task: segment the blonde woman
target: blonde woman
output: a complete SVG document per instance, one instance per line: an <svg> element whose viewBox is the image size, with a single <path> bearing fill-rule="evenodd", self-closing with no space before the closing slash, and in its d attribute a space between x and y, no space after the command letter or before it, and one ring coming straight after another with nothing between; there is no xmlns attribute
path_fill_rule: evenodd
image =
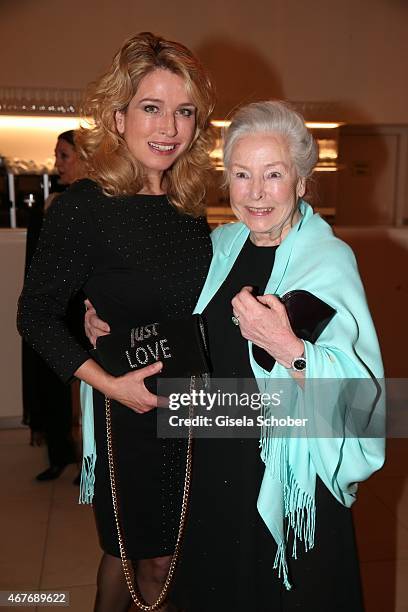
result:
<svg viewBox="0 0 408 612"><path fill-rule="evenodd" d="M191 314L206 277L212 252L207 223L203 217L204 175L208 167L209 118L214 102L211 82L195 57L183 46L148 33L142 33L128 40L116 55L108 71L95 85L88 101L87 113L93 117L94 127L82 130L77 141L90 178L77 183L60 198L59 205L50 208L36 253L20 301L18 321L20 332L67 383L75 376L93 387L93 419L85 423L85 447L82 499L93 503L99 538L104 552L98 574L98 588L95 608L97 612L126 611L131 604L131 598L123 577L109 481L104 400L106 395L112 400L112 426L115 443L117 478L120 490L121 519L128 558L134 563L139 587L147 601L154 601L166 577L179 526L185 443L156 439L156 415L157 397L146 388L145 379L160 372L160 362L116 379L99 366L69 333L64 320L67 305L72 295L81 287L113 330L139 321L172 319Z"/></svg>

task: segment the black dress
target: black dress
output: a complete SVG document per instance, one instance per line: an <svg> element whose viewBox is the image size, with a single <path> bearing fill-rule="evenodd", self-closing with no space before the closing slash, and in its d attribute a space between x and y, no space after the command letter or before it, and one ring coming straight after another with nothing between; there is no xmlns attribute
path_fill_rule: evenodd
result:
<svg viewBox="0 0 408 612"><path fill-rule="evenodd" d="M101 318L108 322L113 332L119 327L155 320L173 319L191 314L206 276L212 252L208 226L205 220L180 213L164 196L137 195L130 197L106 197L93 181L83 180L73 185L48 212L39 244L20 300L19 315L19 328L29 342L67 383L76 369L90 357L70 333L64 319L69 297L81 288L91 300ZM112 401L112 423L121 516L128 556L134 560L168 554L173 550L180 512L185 445L183 441L162 441L156 437L156 410L140 415ZM107 469L103 396L94 392L95 433L97 449L94 507L101 544L104 551L119 556Z"/></svg>
<svg viewBox="0 0 408 612"><path fill-rule="evenodd" d="M360 583L351 512L339 504L319 479L316 490L316 503L317 507L315 548L293 561L288 551L288 564L293 591L287 592L273 567L277 548L274 540L259 514L256 505L264 470L257 439L194 439L192 486L188 519L180 563L173 591L173 600L187 612L329 612L362 612ZM228 276L203 313L206 319L214 378L254 378L249 361L247 342L231 320L232 312L231 300L244 285L253 286L258 294L263 293L272 270L276 247L256 247L248 239ZM255 393L257 388L253 379Z"/></svg>

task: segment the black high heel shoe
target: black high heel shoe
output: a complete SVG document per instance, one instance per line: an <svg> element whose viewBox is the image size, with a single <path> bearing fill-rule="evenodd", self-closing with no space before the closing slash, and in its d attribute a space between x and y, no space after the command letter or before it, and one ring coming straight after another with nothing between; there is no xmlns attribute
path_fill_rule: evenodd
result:
<svg viewBox="0 0 408 612"><path fill-rule="evenodd" d="M66 467L68 465L66 464L62 465L52 465L48 468L42 472L37 475L36 478L37 481L47 481L57 479L61 474Z"/></svg>

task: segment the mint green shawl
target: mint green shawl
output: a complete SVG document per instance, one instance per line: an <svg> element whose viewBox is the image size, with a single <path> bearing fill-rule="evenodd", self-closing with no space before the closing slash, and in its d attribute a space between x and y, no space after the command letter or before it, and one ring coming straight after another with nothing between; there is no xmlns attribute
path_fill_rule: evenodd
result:
<svg viewBox="0 0 408 612"><path fill-rule="evenodd" d="M384 403L377 398L378 382L383 376L382 362L376 335L353 253L347 245L335 237L329 225L302 200L299 206L302 217L277 249L273 271L265 290L266 294L283 295L291 290L302 289L309 291L335 308L337 313L314 345L305 341L307 365L306 377L312 379L335 379L372 378L372 394L363 393L364 405L358 406L372 418L375 410L383 420ZM350 507L356 497L357 483L366 479L383 465L384 457L384 442L383 438L329 437L276 437L273 431L264 431L260 441L261 456L266 466L257 505L260 514L278 545L275 567L283 578L286 588L290 588L286 558L286 545L287 535L284 531L284 517L295 535L292 555L296 558L297 541L303 542L306 551L313 546L315 525L315 486L317 474L339 502ZM242 222L219 227L213 233L214 254L208 275L195 311L203 311L229 273L249 234L248 228ZM291 373L277 362L271 372L263 370L253 359L251 341L248 345L251 364L261 392L273 393L276 388L276 379L288 379ZM306 393L296 385L296 397L292 398L292 417L310 415L313 387L305 401ZM339 409L339 393L330 393L330 386L324 394L324 412L326 420L335 422L345 411ZM322 393L319 389L319 401L322 402Z"/></svg>
<svg viewBox="0 0 408 612"><path fill-rule="evenodd" d="M316 214L306 202L301 201L299 207L302 217L277 249L273 271L264 293L283 295L292 289L306 289L336 309L337 313L314 345L305 342L307 365L306 378L348 379L353 378L372 379L373 393L369 402L365 396L361 409L371 416L376 411L382 416L384 403L375 399L378 380L383 378L381 357L376 335L353 253L347 245L335 237L329 225ZM260 441L260 453L266 467L258 498L258 510L278 547L274 566L282 577L286 588L290 589L286 557L287 532L284 528L284 518L294 534L293 558L297 556L297 543L302 542L306 550L314 546L315 516L315 486L317 474L339 502L349 507L356 499L357 483L366 479L383 465L384 457L384 442L383 438L329 437L277 437L273 431L264 431ZM212 234L214 254L207 278L198 301L195 312L203 311L229 273L249 234L248 228L241 222L218 227ZM82 385L84 456L80 503L91 503L93 493L93 470L96 456L93 429L92 393L89 387ZM271 372L264 371L252 358L252 342L248 342L250 361L261 392L272 392L277 379L290 379L290 372L277 362ZM339 408L339 395L328 391L324 396L324 414L329 419L338 420L343 413ZM304 415L310 408L310 401L305 403L305 392L296 385L291 411L293 416Z"/></svg>

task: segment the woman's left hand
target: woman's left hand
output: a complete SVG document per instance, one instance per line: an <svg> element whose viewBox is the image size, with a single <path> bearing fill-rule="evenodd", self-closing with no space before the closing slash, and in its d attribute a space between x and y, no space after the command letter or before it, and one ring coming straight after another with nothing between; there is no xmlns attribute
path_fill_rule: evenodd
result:
<svg viewBox="0 0 408 612"><path fill-rule="evenodd" d="M252 296L252 287L243 287L239 293L232 299L233 314L239 321L239 325L242 336L265 350L274 357L277 362L287 368L291 367L292 360L303 355L304 349L303 343L293 332L288 318L285 306L276 296L269 294L256 297Z"/></svg>

